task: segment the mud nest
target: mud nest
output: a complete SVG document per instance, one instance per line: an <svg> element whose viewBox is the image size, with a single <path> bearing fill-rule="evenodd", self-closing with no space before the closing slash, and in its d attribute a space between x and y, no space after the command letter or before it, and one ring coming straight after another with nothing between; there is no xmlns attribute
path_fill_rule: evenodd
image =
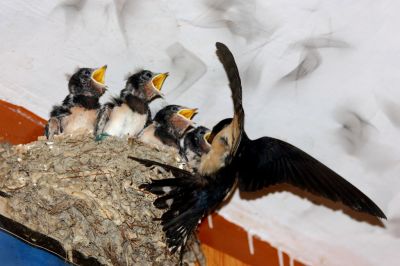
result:
<svg viewBox="0 0 400 266"><path fill-rule="evenodd" d="M119 139L111 137L96 143L90 135L78 136L58 136L50 142L42 138L29 144L14 146L0 145L0 226L14 234L34 244L54 252L68 261L79 264L130 265L176 265L179 261L179 255L169 253L164 241L164 237L160 224L153 219L161 216L162 212L151 206L155 196L137 189L139 185L148 181L152 178L168 178L171 174L158 168L149 169L129 159L129 155L151 159L178 166L178 154L171 150L160 150L131 139ZM196 256L202 263L204 259L198 251L198 245L193 240L192 248L184 256L186 262L194 262Z"/></svg>

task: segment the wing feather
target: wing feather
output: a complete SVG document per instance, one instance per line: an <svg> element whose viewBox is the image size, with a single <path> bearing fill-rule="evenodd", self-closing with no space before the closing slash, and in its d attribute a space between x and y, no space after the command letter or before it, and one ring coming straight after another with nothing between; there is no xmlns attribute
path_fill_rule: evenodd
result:
<svg viewBox="0 0 400 266"><path fill-rule="evenodd" d="M232 99L234 107L234 116L232 122L232 145L230 153L233 157L235 155L239 146L244 128L244 112L242 104L242 88L240 74L234 58L231 52L225 44L218 42L216 44L217 49L216 53L225 70L229 81L229 85L232 93Z"/></svg>
<svg viewBox="0 0 400 266"><path fill-rule="evenodd" d="M240 150L238 162L238 167L239 189L242 191L255 191L276 184L283 183L287 183L317 195L322 196L334 201L339 201L355 210L365 212L381 218L387 218L382 211L375 203L362 192L354 186L332 170L305 152L290 144L277 139L265 137L252 141L246 139Z"/></svg>

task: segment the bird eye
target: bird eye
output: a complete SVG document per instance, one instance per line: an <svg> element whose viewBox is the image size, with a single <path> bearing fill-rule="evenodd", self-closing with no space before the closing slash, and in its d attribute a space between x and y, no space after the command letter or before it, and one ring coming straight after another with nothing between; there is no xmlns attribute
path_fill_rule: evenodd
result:
<svg viewBox="0 0 400 266"><path fill-rule="evenodd" d="M179 110L178 107L174 106L172 107L172 111L177 112Z"/></svg>
<svg viewBox="0 0 400 266"><path fill-rule="evenodd" d="M148 71L145 71L142 76L143 78L143 79L147 80L151 79L152 75L152 73Z"/></svg>
<svg viewBox="0 0 400 266"><path fill-rule="evenodd" d="M90 77L91 73L89 70L84 70L83 72L83 76L86 78Z"/></svg>

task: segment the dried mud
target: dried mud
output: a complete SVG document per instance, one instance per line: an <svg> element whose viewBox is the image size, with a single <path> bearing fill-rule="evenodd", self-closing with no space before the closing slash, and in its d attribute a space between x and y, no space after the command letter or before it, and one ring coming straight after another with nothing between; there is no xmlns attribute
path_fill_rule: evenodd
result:
<svg viewBox="0 0 400 266"><path fill-rule="evenodd" d="M177 166L179 155L171 150L160 150L131 139L119 139L111 137L96 143L90 135L71 136L62 134L50 142L42 138L29 144L14 146L0 146L0 192L0 214L22 224L32 230L41 233L58 241L66 251L66 260L76 262L73 251L77 251L88 257L92 257L102 264L109 265L176 265L179 260L178 254L171 255L165 245L163 233L160 224L152 219L161 216L162 212L153 207L154 196L138 189L139 185L146 182L151 178L167 178L171 175L159 168L149 169L129 159L128 155L151 159ZM196 259L192 251L185 253L185 261L192 262ZM202 254L197 254L203 262Z"/></svg>

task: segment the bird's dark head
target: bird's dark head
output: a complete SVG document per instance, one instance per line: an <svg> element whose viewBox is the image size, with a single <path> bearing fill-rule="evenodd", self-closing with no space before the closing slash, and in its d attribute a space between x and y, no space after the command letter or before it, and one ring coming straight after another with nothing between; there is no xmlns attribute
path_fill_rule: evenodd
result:
<svg viewBox="0 0 400 266"><path fill-rule="evenodd" d="M192 119L197 113L197 108L193 108L193 109L177 105L168 105L159 111L156 115L154 121L163 126L165 126L169 129L172 134L179 138L181 138L186 131L192 127L193 127L194 123Z"/></svg>
<svg viewBox="0 0 400 266"><path fill-rule="evenodd" d="M211 132L204 137L210 146L210 151L206 154L202 155L200 164L198 170L202 175L210 175L217 172L225 166L230 163L234 155L231 151L236 142L235 141L234 132L235 124L235 120L231 118L227 118L222 120L214 126Z"/></svg>
<svg viewBox="0 0 400 266"><path fill-rule="evenodd" d="M227 118L222 120L215 125L212 130L209 134L207 134L205 138L210 145L211 145L216 135L226 127L231 124L232 120L232 118Z"/></svg>
<svg viewBox="0 0 400 266"><path fill-rule="evenodd" d="M91 97L99 97L103 95L106 90L105 79L105 73L108 66L105 65L99 68L80 68L73 74L69 80L68 86L70 93L76 96L81 95Z"/></svg>
<svg viewBox="0 0 400 266"><path fill-rule="evenodd" d="M186 133L184 140L184 146L188 148L200 156L203 154L208 153L212 146L208 143L207 138L210 134L211 131L207 128L203 126L200 126Z"/></svg>
<svg viewBox="0 0 400 266"><path fill-rule="evenodd" d="M162 98L161 89L165 81L168 76L168 73L155 73L151 71L147 70L142 70L130 76L127 80L125 89L121 93L121 97L127 96L126 94L130 93L148 102L150 102L157 98Z"/></svg>

